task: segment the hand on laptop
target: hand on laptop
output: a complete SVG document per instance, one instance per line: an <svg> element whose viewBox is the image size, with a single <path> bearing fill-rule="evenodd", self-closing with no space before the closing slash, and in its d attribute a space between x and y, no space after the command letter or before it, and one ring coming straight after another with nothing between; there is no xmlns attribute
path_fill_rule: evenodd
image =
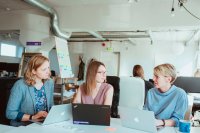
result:
<svg viewBox="0 0 200 133"><path fill-rule="evenodd" d="M31 118L34 119L44 118L49 114L45 111L40 111Z"/></svg>

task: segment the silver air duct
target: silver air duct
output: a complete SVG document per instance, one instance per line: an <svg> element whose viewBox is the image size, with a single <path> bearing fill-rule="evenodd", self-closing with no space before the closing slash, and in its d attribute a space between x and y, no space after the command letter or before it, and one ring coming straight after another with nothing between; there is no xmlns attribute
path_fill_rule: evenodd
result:
<svg viewBox="0 0 200 133"><path fill-rule="evenodd" d="M68 40L71 34L68 35L60 30L59 26L58 17L57 13L53 8L39 0L23 0L26 2L43 10L49 13L51 18L51 26L54 34L59 37L67 40L67 38Z"/></svg>

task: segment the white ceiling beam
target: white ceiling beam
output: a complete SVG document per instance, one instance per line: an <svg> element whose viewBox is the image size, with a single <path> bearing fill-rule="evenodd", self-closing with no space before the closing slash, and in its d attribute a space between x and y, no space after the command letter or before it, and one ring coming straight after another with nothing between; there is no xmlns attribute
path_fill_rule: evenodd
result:
<svg viewBox="0 0 200 133"><path fill-rule="evenodd" d="M191 42L193 42L196 37L200 35L200 30L199 29L195 31L193 35L189 40L185 42L185 46L187 46L191 44Z"/></svg>
<svg viewBox="0 0 200 133"><path fill-rule="evenodd" d="M95 37L101 40L105 41L106 39L102 37L99 33L92 31L88 31L88 33L89 33Z"/></svg>
<svg viewBox="0 0 200 133"><path fill-rule="evenodd" d="M128 38L128 40L130 43L131 44L135 46L136 46L136 42L133 42L135 41L131 38Z"/></svg>
<svg viewBox="0 0 200 133"><path fill-rule="evenodd" d="M154 40L153 39L153 35L151 30L148 30L147 33L149 34L151 42L151 45L153 45Z"/></svg>

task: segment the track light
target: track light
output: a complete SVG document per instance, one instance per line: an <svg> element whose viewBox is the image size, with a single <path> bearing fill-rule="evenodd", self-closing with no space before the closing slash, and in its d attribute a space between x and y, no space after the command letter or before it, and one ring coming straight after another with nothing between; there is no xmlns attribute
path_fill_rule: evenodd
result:
<svg viewBox="0 0 200 133"><path fill-rule="evenodd" d="M181 11L183 11L183 3L179 2L179 4L178 4L180 8Z"/></svg>
<svg viewBox="0 0 200 133"><path fill-rule="evenodd" d="M183 11L183 7L184 5L182 4L188 2L183 0L181 0L183 1L179 0L178 5L179 6L181 11Z"/></svg>
<svg viewBox="0 0 200 133"><path fill-rule="evenodd" d="M134 1L132 0L128 0L128 3L132 3ZM139 2L141 0L134 0L135 2Z"/></svg>
<svg viewBox="0 0 200 133"><path fill-rule="evenodd" d="M172 17L175 16L174 10L175 12L174 5L174 0L173 0L172 5L171 11L171 15Z"/></svg>
<svg viewBox="0 0 200 133"><path fill-rule="evenodd" d="M180 3L186 3L188 1L186 0L179 0Z"/></svg>
<svg viewBox="0 0 200 133"><path fill-rule="evenodd" d="M128 3L132 3L134 1L132 0L128 0Z"/></svg>
<svg viewBox="0 0 200 133"><path fill-rule="evenodd" d="M175 12L174 7L172 7L171 12L171 16L174 17L175 16Z"/></svg>

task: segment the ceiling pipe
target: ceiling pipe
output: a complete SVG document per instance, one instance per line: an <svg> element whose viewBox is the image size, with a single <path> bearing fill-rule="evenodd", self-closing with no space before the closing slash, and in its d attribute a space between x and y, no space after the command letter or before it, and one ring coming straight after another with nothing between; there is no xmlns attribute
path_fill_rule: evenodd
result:
<svg viewBox="0 0 200 133"><path fill-rule="evenodd" d="M89 33L95 37L101 40L105 41L106 39L102 37L99 33L92 31L88 31L88 33Z"/></svg>
<svg viewBox="0 0 200 133"><path fill-rule="evenodd" d="M130 38L128 38L128 40L130 43L131 44L135 46L136 46L136 43L134 42L135 41Z"/></svg>
<svg viewBox="0 0 200 133"><path fill-rule="evenodd" d="M67 34L65 32L61 31L59 27L58 16L57 12L51 7L48 5L39 0L23 0L28 3L29 3L29 4L37 7L50 14L51 20L51 27L54 34L59 37L68 40L71 35L71 33Z"/></svg>

